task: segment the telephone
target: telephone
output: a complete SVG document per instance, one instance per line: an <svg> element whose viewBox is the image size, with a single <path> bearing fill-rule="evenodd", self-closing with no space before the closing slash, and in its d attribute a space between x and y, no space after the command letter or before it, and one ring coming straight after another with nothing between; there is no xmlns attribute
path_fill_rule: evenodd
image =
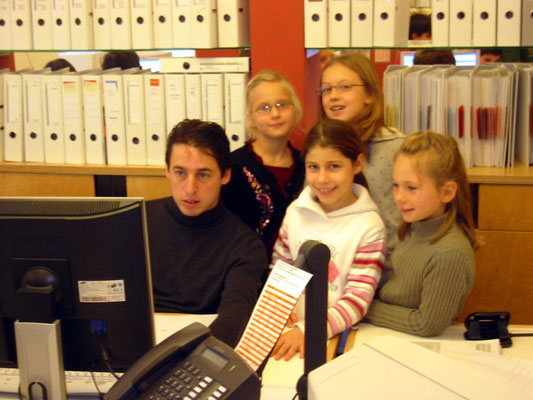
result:
<svg viewBox="0 0 533 400"><path fill-rule="evenodd" d="M184 400L260 400L260 379L250 366L229 346L210 335L210 329L199 323L193 323L174 334L153 348L134 363L104 396L104 400L156 400L177 399Z"/></svg>
<svg viewBox="0 0 533 400"><path fill-rule="evenodd" d="M508 325L510 317L510 312L476 312L467 316L464 322L467 331L463 333L466 340L476 340L499 339L502 348L510 347L512 344L511 336L508 330Z"/></svg>

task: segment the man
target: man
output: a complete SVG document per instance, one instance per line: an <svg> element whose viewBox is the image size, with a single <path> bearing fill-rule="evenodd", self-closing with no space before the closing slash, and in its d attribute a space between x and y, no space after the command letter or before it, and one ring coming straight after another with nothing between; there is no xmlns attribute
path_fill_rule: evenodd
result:
<svg viewBox="0 0 533 400"><path fill-rule="evenodd" d="M147 202L147 211L155 308L157 312L219 313L210 327L214 336L234 347L242 335L259 294L262 284L261 279L267 267L266 251L260 238L219 202L221 187L230 181L231 173L229 142L223 129L218 124L194 120L184 120L175 126L169 135L166 153L166 174L171 186L172 197Z"/></svg>

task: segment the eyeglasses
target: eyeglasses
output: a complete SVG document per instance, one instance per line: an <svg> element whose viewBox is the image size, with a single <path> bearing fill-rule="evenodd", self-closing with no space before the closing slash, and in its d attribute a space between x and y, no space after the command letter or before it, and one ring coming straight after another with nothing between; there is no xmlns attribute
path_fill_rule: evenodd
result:
<svg viewBox="0 0 533 400"><path fill-rule="evenodd" d="M269 114L271 113L273 108L275 108L280 112L289 108L292 104L288 102L279 102L273 105L267 104L263 105L255 110L258 113L264 115Z"/></svg>
<svg viewBox="0 0 533 400"><path fill-rule="evenodd" d="M318 89L317 88L317 93L322 96L326 95L330 95L335 88L338 93L345 93L351 91L353 87L360 86L367 86L364 84L341 84L339 85L327 87L322 87Z"/></svg>

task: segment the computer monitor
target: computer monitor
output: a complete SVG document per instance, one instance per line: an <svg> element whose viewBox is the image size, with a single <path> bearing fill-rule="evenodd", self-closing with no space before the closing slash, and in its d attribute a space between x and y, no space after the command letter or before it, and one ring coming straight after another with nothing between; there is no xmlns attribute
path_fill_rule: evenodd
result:
<svg viewBox="0 0 533 400"><path fill-rule="evenodd" d="M123 372L154 345L153 304L144 199L140 198L9 198L2 197L0 204L0 367L15 367L24 360L17 360L15 321L45 323L60 321L60 339L65 370L105 371L110 368Z"/></svg>
<svg viewBox="0 0 533 400"><path fill-rule="evenodd" d="M453 54L455 59L455 66L474 66L478 65L479 61L479 50L471 49L466 50L453 50ZM411 66L415 64L414 63L415 51L406 51L401 53L401 65Z"/></svg>

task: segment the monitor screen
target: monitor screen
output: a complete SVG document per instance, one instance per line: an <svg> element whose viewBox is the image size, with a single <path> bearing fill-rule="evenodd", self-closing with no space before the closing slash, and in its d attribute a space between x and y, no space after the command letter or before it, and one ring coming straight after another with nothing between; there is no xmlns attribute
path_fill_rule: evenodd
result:
<svg viewBox="0 0 533 400"><path fill-rule="evenodd" d="M144 199L139 198L9 198L0 198L0 305L0 367L17 367L14 322L43 322L60 321L62 350L65 369L87 371L125 370L154 345L153 306ZM50 295L41 293L34 297L35 288L54 287ZM110 361L103 361L105 352Z"/></svg>
<svg viewBox="0 0 533 400"><path fill-rule="evenodd" d="M455 66L474 66L478 65L479 59L479 50L468 49L470 50L454 50L453 53L455 60ZM401 52L401 65L411 66L414 65L415 51L407 51L405 52Z"/></svg>

